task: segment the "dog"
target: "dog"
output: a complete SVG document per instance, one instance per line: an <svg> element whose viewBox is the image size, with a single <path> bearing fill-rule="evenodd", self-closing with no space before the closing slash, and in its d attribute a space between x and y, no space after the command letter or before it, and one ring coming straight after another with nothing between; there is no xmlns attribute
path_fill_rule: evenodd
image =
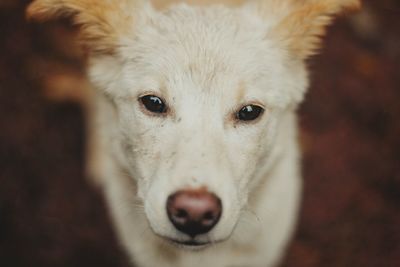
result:
<svg viewBox="0 0 400 267"><path fill-rule="evenodd" d="M34 0L27 9L27 17L41 21L67 16L80 27L80 39L88 54L88 76L94 88L89 122L90 128L88 169L105 196L119 239L136 267L255 267L276 266L280 261L295 229L302 189L296 110L303 99L309 83L306 60L317 52L326 28L337 14L360 7L359 0L217 0L211 1L134 0Z"/></svg>

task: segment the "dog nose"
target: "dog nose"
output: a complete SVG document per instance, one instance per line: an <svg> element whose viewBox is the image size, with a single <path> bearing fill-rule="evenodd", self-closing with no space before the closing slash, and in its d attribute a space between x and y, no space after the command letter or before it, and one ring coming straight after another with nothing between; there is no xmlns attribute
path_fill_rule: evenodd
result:
<svg viewBox="0 0 400 267"><path fill-rule="evenodd" d="M222 211L222 207L220 199L215 195L204 190L183 190L177 192L169 197L167 203L167 212L170 220L176 229L192 237L209 232L217 223L219 221Z"/></svg>

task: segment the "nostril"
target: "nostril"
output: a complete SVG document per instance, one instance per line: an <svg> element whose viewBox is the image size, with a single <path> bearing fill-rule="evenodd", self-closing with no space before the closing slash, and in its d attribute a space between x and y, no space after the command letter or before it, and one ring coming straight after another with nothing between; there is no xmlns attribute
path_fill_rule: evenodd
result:
<svg viewBox="0 0 400 267"><path fill-rule="evenodd" d="M214 217L214 215L212 211L209 211L205 213L203 217L203 219L210 220L212 220Z"/></svg>
<svg viewBox="0 0 400 267"><path fill-rule="evenodd" d="M183 209L178 209L176 215L174 215L178 218L183 219L187 217L188 217L188 213Z"/></svg>
<svg viewBox="0 0 400 267"><path fill-rule="evenodd" d="M186 223L189 217L187 211L183 209L177 209L175 214L171 214L170 219L176 224L182 225Z"/></svg>
<svg viewBox="0 0 400 267"><path fill-rule="evenodd" d="M203 217L203 220L207 221L211 221L214 220L215 217L213 212L211 211L209 211L205 213Z"/></svg>
<svg viewBox="0 0 400 267"><path fill-rule="evenodd" d="M213 212L211 211L209 211L205 213L202 219L202 224L205 226L209 226L213 224L215 220L215 217Z"/></svg>

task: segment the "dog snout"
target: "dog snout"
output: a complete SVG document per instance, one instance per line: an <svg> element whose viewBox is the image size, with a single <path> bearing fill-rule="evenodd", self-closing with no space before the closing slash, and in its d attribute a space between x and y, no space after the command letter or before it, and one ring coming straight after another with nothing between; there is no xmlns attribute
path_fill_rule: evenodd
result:
<svg viewBox="0 0 400 267"><path fill-rule="evenodd" d="M218 222L221 216L222 208L221 200L214 194L202 189L203 190L185 190L179 191L169 197L167 201L167 211L169 219L175 227L178 230L188 235L193 238L198 235L209 232Z"/></svg>

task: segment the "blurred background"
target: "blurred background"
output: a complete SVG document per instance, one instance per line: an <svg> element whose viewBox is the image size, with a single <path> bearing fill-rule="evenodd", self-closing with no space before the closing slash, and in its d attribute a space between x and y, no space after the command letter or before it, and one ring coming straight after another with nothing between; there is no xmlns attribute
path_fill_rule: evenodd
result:
<svg viewBox="0 0 400 267"><path fill-rule="evenodd" d="M344 266L383 267L400 266L400 0L364 1L363 11L350 18L341 18L330 30L321 54L310 61L312 84L307 99L300 109L301 139L304 153L303 166L305 191L298 230L282 267ZM75 42L76 30L64 22L41 24L25 23L24 11L29 0L0 0L0 266L9 267L72 267L128 267L128 260L115 238L102 197L86 182L84 173L85 133L85 95L88 87L84 74L84 55Z"/></svg>

